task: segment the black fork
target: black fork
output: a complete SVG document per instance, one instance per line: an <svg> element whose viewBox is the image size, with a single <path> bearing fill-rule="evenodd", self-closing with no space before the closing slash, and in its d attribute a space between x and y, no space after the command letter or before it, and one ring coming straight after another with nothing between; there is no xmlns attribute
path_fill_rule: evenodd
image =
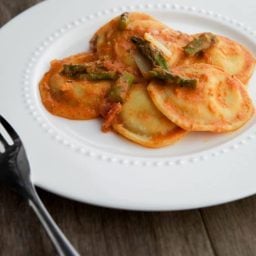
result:
<svg viewBox="0 0 256 256"><path fill-rule="evenodd" d="M0 180L15 190L27 200L29 204L32 208L38 217L45 229L57 251L59 255L68 256L79 255L78 253L64 235L53 220L41 201L30 178L30 167L23 144L19 136L9 123L0 115L0 122L3 127L11 139L12 143L6 136L6 134L2 133L0 128L0 141L4 149L3 152L0 152Z"/></svg>

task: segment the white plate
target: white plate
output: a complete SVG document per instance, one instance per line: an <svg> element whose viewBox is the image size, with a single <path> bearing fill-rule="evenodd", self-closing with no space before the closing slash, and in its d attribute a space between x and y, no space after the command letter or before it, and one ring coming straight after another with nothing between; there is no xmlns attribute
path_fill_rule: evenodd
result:
<svg viewBox="0 0 256 256"><path fill-rule="evenodd" d="M223 135L211 135L203 133L191 134L176 145L160 149L147 149L129 142L112 133L104 134L100 132L100 121L70 121L50 115L42 106L38 92L38 81L49 66L49 61L55 58L59 58L88 49L88 42L94 31L108 20L126 10L130 11L134 10L147 12L176 29L190 33L209 31L225 35L234 39L245 45L256 53L256 39L252 37L253 32L238 22L204 10L169 4L143 4L103 10L83 17L83 12L87 7L86 1L80 0L75 1L63 0L45 2L27 11L13 20L0 30L0 54L1 58L0 81L0 112L12 123L23 139L30 160L34 183L41 187L61 195L84 202L118 208L144 210L170 210L194 208L218 204L247 196L256 193L255 151L256 123L255 118L245 127L237 132ZM251 79L249 90L255 104L256 98L255 76Z"/></svg>

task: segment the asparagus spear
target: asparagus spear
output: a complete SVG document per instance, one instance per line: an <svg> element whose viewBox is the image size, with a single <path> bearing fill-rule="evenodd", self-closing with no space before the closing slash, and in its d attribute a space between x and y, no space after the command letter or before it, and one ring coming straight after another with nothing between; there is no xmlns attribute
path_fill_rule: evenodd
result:
<svg viewBox="0 0 256 256"><path fill-rule="evenodd" d="M75 65L69 64L71 65L65 64L64 65L62 71L61 70L60 74L66 76L70 78L80 78L78 77L82 74L86 74L87 70L86 72L86 67L83 65Z"/></svg>
<svg viewBox="0 0 256 256"><path fill-rule="evenodd" d="M89 80L97 81L98 80L115 80L117 75L116 72L110 71L101 71L97 72L91 72L87 74L86 75L86 79Z"/></svg>
<svg viewBox="0 0 256 256"><path fill-rule="evenodd" d="M64 64L63 69L60 73L61 75L66 76L73 79L79 79L98 80L112 80L116 79L116 75L117 75L115 71L111 71L105 70L99 64L97 68L97 63L89 63L85 64L74 64L76 65L70 64Z"/></svg>
<svg viewBox="0 0 256 256"><path fill-rule="evenodd" d="M128 91L130 87L134 81L134 76L131 74L127 72L124 72L116 81L115 83L110 90L108 94L108 99L112 102L118 102L123 103L127 95Z"/></svg>
<svg viewBox="0 0 256 256"><path fill-rule="evenodd" d="M217 39L215 35L211 33L203 33L186 45L184 48L185 53L190 56L193 56L206 50L212 46L216 41Z"/></svg>
<svg viewBox="0 0 256 256"><path fill-rule="evenodd" d="M178 75L174 74L171 72L167 70L163 69L159 67L157 67L148 72L148 77L150 78L154 78L162 80L167 82L167 83L179 85L181 87L185 87L189 88L194 89L196 88L197 80L195 79L188 78Z"/></svg>
<svg viewBox="0 0 256 256"><path fill-rule="evenodd" d="M133 36L132 35L131 40L136 46L143 56L145 56L151 62L153 66L159 66L164 69L168 69L168 65L166 60L164 57L164 55L161 50L160 50L154 46L148 41L140 37L137 36Z"/></svg>
<svg viewBox="0 0 256 256"><path fill-rule="evenodd" d="M125 13L121 14L118 25L118 29L121 30L125 30L128 24L129 20L129 13L127 12L123 12Z"/></svg>

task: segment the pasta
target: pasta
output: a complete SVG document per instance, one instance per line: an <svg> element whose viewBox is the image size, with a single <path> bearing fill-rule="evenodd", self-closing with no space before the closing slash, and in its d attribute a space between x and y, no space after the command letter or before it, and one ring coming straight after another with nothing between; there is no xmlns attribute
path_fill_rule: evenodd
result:
<svg viewBox="0 0 256 256"><path fill-rule="evenodd" d="M254 107L243 84L238 79L234 78L216 67L208 64L201 63L184 66L180 66L175 69L175 72L192 78L196 78L198 82L196 88L192 90L180 87L168 86L164 86L156 82L151 82L148 87L149 93L155 105L164 115L180 127L189 131L200 131L223 132L231 131L239 128L251 118L254 113Z"/></svg>
<svg viewBox="0 0 256 256"><path fill-rule="evenodd" d="M175 30L160 22L148 14L137 12L128 13L126 12L108 22L95 33L90 42L90 50L64 59L52 61L49 71L43 76L39 86L42 102L48 111L54 115L75 120L86 120L99 117L103 118L102 131L106 132L111 130L131 141L145 147L155 148L167 146L183 138L190 132L204 131L209 132L229 132L238 129L247 123L254 115L255 110L246 86L253 73L255 62L253 54L242 45L226 37L208 32L191 35Z"/></svg>
<svg viewBox="0 0 256 256"><path fill-rule="evenodd" d="M187 132L179 127L178 127L168 119L158 110L150 99L145 84L136 84L129 90L129 94L125 102L119 115L118 119L113 126L114 130L125 137L137 143L147 147L160 147L168 145L173 143L187 134Z"/></svg>

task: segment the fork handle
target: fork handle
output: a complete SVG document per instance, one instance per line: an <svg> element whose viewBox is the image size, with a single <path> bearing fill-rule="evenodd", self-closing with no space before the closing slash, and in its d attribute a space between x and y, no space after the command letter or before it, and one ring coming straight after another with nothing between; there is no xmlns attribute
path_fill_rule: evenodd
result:
<svg viewBox="0 0 256 256"><path fill-rule="evenodd" d="M29 204L32 208L38 217L41 223L45 229L48 235L57 251L60 256L79 256L79 254L71 244L59 228L50 215L46 209L44 205L40 199L35 189L36 188L33 188L30 194L30 196L28 200Z"/></svg>

